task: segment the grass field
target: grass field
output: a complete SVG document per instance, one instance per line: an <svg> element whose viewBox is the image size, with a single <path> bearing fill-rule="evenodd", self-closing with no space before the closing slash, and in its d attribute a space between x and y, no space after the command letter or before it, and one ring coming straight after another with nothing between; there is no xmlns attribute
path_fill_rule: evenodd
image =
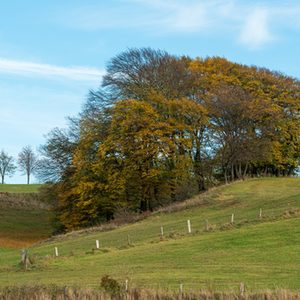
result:
<svg viewBox="0 0 300 300"><path fill-rule="evenodd" d="M15 193L36 193L41 186L41 184L28 184L30 185L24 184L0 184L0 192Z"/></svg>
<svg viewBox="0 0 300 300"><path fill-rule="evenodd" d="M4 185L0 185L0 192L5 192L5 194L0 194L0 247L11 248L16 248L27 247L37 242L50 236L52 231L49 221L51 214L47 208L47 204L43 203L36 192L41 185L18 185L6 184Z"/></svg>
<svg viewBox="0 0 300 300"><path fill-rule="evenodd" d="M38 209L20 209L9 208L5 209L0 209L0 248L15 248L28 247L34 243L46 238L51 234L51 228L49 222L50 213L46 210Z"/></svg>
<svg viewBox="0 0 300 300"><path fill-rule="evenodd" d="M187 208L179 211L174 206L169 213L159 212L142 221L105 232L77 232L30 248L30 252L35 261L30 271L21 272L18 263L20 259L19 251L0 247L0 286L30 284L49 284L85 286L99 286L101 276L108 274L122 282L128 277L130 285L151 288L160 287L178 289L180 283L184 284L185 289L195 289L200 288L226 290L235 289L241 281L251 290L275 289L280 287L300 291L300 178L281 178L275 179L267 178L235 183L224 187L220 187L186 202ZM92 251L97 238L100 242L100 251ZM187 233L187 219L191 219L192 233ZM207 218L211 231L207 232L203 229ZM59 257L53 258L54 247L58 247ZM160 226L164 226L164 238L160 237ZM235 217L234 225L229 224L233 212ZM262 219L258 217L260 208L263 212Z"/></svg>

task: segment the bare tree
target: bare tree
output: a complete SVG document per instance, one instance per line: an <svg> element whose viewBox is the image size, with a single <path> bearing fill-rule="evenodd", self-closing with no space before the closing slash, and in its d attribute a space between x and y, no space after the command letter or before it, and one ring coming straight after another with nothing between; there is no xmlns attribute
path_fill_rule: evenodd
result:
<svg viewBox="0 0 300 300"><path fill-rule="evenodd" d="M16 168L13 161L14 161L13 157L4 152L4 150L1 150L0 155L0 167L1 183L4 184L4 180L6 175L12 175L15 171Z"/></svg>
<svg viewBox="0 0 300 300"><path fill-rule="evenodd" d="M30 182L30 176L36 172L38 165L38 158L30 146L25 146L19 154L18 161L19 166L24 175L27 175L27 184L31 183Z"/></svg>
<svg viewBox="0 0 300 300"><path fill-rule="evenodd" d="M174 99L181 98L189 95L189 89L191 82L191 72L188 71L188 66L190 59L186 57L179 58L164 51L147 48L136 49L134 48L121 53L115 57L108 63L102 85L104 89L109 91L110 99L124 99L128 98L139 99L143 99L148 96L150 91L155 91L160 93L167 98Z"/></svg>

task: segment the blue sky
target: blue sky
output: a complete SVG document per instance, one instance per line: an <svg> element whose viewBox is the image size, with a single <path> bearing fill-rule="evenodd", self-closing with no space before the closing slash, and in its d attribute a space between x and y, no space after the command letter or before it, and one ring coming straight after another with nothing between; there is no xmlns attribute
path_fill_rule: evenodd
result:
<svg viewBox="0 0 300 300"><path fill-rule="evenodd" d="M15 157L24 145L31 145L34 149L45 141L44 135L55 127L63 127L66 123L66 116L77 115L89 90L99 87L107 61L115 55L131 47L149 47L163 49L173 54L205 57L218 55L240 63L257 65L280 71L300 79L300 1L292 0L285 1L209 0L112 0L108 1L94 0L53 0L49 1L27 0L1 1L0 13L0 147ZM24 183L26 179L18 173L11 178L7 178L7 183Z"/></svg>

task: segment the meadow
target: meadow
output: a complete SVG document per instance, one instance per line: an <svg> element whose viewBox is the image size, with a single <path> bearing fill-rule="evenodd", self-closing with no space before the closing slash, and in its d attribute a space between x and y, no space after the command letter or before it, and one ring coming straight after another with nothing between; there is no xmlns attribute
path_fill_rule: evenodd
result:
<svg viewBox="0 0 300 300"><path fill-rule="evenodd" d="M38 189L41 185L19 185L6 184L4 185L0 185L1 190L0 195L0 248L16 248L27 247L37 242L50 236L52 232L52 229L49 221L51 217L51 213L49 212L48 205L42 202L37 193Z"/></svg>
<svg viewBox="0 0 300 300"><path fill-rule="evenodd" d="M216 188L182 203L163 209L140 221L118 227L112 224L70 233L30 246L29 251L33 264L26 272L20 268L20 249L0 248L0 287L11 285L18 286L39 284L64 286L99 287L101 277L106 274L124 284L127 279L131 288L163 289L178 290L181 283L185 291L201 289L227 291L236 290L241 282L245 283L248 291L274 290L281 288L298 291L300 287L300 178L266 178L250 180ZM191 233L188 233L187 220L191 222ZM95 240L100 242L100 249L96 250ZM59 256L55 258L54 251L57 246ZM32 232L37 228L36 224L32 224ZM163 237L160 233L163 225ZM235 222L231 223L232 214ZM41 222L40 227L46 225ZM21 222L15 218L16 223Z"/></svg>

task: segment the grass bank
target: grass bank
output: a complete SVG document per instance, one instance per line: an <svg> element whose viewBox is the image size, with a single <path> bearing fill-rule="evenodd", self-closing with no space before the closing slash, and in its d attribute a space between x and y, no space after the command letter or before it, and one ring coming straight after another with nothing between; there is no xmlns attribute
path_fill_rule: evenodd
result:
<svg viewBox="0 0 300 300"><path fill-rule="evenodd" d="M0 184L0 192L5 193L36 193L41 186L41 184Z"/></svg>

